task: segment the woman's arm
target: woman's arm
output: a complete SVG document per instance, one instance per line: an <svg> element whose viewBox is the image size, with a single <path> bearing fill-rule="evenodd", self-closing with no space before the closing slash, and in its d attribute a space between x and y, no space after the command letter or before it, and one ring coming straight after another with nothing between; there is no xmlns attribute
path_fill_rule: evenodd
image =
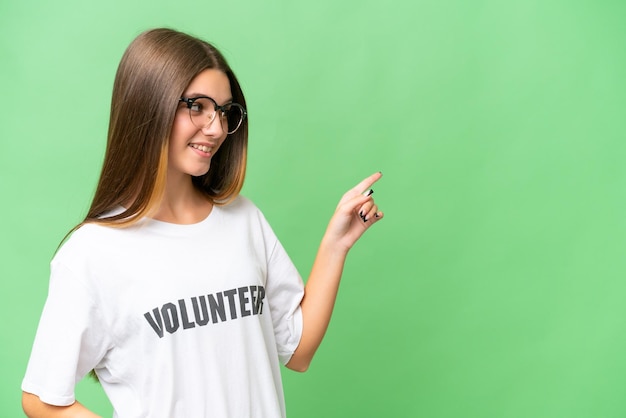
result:
<svg viewBox="0 0 626 418"><path fill-rule="evenodd" d="M342 197L322 240L311 272L306 284L304 297L301 303L303 322L303 329L300 342L292 357L286 366L293 370L303 372L307 370L312 359L323 338L329 323L336 298L343 269L348 251L367 229L382 218L383 214L379 211L370 194L366 192L373 184L381 178L382 173L375 173L362 181Z"/></svg>
<svg viewBox="0 0 626 418"><path fill-rule="evenodd" d="M47 404L41 401L39 397L33 394L23 392L22 401L22 406L24 411L29 418L58 418L100 418L100 417L86 408L81 403L77 402L69 406L55 406Z"/></svg>

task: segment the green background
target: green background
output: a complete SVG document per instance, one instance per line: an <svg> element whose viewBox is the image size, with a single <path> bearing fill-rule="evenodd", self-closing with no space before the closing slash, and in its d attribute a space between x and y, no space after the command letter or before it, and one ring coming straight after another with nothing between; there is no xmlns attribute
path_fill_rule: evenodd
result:
<svg viewBox="0 0 626 418"><path fill-rule="evenodd" d="M260 206L305 277L326 224L341 194L375 170L385 173L374 194L387 216L355 246L348 261L335 313L328 333L308 373L283 372L290 417L534 417L626 417L626 238L626 111L626 1L594 0L305 1L30 1L0 1L0 156L1 234L0 293L2 297L0 417L20 416L20 385L47 290L49 260L63 235L86 214L103 156L113 75L125 47L140 31L160 25L180 29L214 42L229 59L247 95L250 118L249 170L244 193ZM98 385L87 380L78 386L78 399L108 417L112 410Z"/></svg>

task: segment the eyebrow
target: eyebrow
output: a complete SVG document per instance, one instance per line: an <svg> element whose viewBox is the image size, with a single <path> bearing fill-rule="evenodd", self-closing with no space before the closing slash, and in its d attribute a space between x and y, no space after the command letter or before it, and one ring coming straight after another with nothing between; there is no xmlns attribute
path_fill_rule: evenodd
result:
<svg viewBox="0 0 626 418"><path fill-rule="evenodd" d="M190 98L204 97L208 97L213 100L219 105L222 105L233 102L233 100L232 96L223 103L221 104L219 103L212 97L203 93L198 93L192 92L194 93L184 94L183 93L183 97Z"/></svg>

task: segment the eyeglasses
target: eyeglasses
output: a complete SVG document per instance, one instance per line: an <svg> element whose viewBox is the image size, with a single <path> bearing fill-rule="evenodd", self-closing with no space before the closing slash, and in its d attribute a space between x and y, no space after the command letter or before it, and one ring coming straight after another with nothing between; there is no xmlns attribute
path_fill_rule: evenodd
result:
<svg viewBox="0 0 626 418"><path fill-rule="evenodd" d="M204 96L189 98L181 97L178 102L184 102L189 110L189 114L192 122L197 128L202 129L208 127L214 120L219 110L220 113L220 121L222 129L229 134L236 132L248 114L242 105L235 103L229 103L219 106L211 97Z"/></svg>

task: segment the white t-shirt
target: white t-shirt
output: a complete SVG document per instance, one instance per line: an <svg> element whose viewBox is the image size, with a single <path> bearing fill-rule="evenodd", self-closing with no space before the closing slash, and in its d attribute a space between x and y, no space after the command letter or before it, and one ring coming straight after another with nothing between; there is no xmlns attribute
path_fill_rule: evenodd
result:
<svg viewBox="0 0 626 418"><path fill-rule="evenodd" d="M303 283L296 269L260 211L247 199L239 197L227 206L216 206L204 221L191 225L179 225L144 219L135 226L123 229L90 224L79 227L52 260L49 294L43 311L22 389L53 405L71 405L75 400L74 385L94 367L115 411L114 417L126 418L259 417L273 418L286 416L279 363L287 363L299 342L303 326L299 304L303 295Z"/></svg>

